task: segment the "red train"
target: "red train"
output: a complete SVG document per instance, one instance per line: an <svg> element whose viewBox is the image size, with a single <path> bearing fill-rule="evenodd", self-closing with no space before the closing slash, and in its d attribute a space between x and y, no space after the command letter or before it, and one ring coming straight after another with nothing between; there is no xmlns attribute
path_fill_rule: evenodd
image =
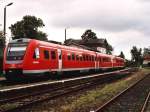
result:
<svg viewBox="0 0 150 112"><path fill-rule="evenodd" d="M85 71L94 70L92 71L99 70L116 68L120 68L124 67L124 59L111 55L104 54L96 52L83 49L66 46L38 40L32 39L15 39L17 40L12 40L6 47L4 52L3 71L7 79L10 79L18 77L20 78L30 76L35 76L39 74L53 74L54 72L59 73L61 73L65 71Z"/></svg>

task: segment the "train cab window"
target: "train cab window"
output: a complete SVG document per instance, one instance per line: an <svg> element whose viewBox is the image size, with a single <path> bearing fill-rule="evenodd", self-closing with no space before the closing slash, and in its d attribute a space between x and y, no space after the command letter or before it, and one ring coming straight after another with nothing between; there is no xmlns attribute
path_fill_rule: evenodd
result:
<svg viewBox="0 0 150 112"><path fill-rule="evenodd" d="M39 48L36 48L33 55L33 58L36 59L40 58L40 55Z"/></svg>
<svg viewBox="0 0 150 112"><path fill-rule="evenodd" d="M49 59L49 51L45 50L44 51L44 57L45 59Z"/></svg>
<svg viewBox="0 0 150 112"><path fill-rule="evenodd" d="M56 59L56 52L55 51L51 51L51 59Z"/></svg>
<svg viewBox="0 0 150 112"><path fill-rule="evenodd" d="M72 56L72 60L75 60L75 54L73 52Z"/></svg>

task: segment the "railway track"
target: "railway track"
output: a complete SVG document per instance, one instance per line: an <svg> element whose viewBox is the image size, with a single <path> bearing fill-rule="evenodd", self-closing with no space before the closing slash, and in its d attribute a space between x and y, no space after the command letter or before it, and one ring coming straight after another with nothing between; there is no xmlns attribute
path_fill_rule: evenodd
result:
<svg viewBox="0 0 150 112"><path fill-rule="evenodd" d="M20 83L14 86L14 85L10 87L11 86L1 89L0 90L0 100L5 98L5 96L7 97L10 95L7 93L11 93L12 96L13 94L17 95L19 91L22 92L22 91L19 90L30 91L29 90L37 87L37 90L39 86L42 89L47 88L48 85L48 88L51 84L51 86L55 85L60 84L63 82L68 82L80 80L85 80L97 77L103 77L107 76L106 77L113 74L117 74L121 72L123 73L123 71L125 75L126 74L137 71L137 68L131 69L133 68L129 68L125 69L116 71L103 73L99 74L95 74L86 76L71 78L60 80L47 81L34 83L24 84L20 84ZM35 89L34 91L36 91Z"/></svg>
<svg viewBox="0 0 150 112"><path fill-rule="evenodd" d="M143 106L141 112L150 112L150 90L147 96Z"/></svg>
<svg viewBox="0 0 150 112"><path fill-rule="evenodd" d="M9 81L5 79L0 80L0 90L5 89L5 88L14 88L14 87L25 86L25 85L36 84L36 83L41 83L41 82L52 81L50 78L47 78L47 79L46 78L42 78L40 77L40 79L33 79L33 80L22 80L22 81ZM54 81L54 80L53 81Z"/></svg>
<svg viewBox="0 0 150 112"><path fill-rule="evenodd" d="M9 103L15 103L16 106L18 106L14 108L1 110L3 112L10 112L19 110L25 108L34 104L34 105L38 103L40 103L47 100L51 100L58 97L69 94L75 91L83 89L83 88L91 86L93 84L94 86L94 83L86 83L84 84L76 85L68 87L64 87L64 88L62 87L56 90L50 91L51 90L47 91L49 90L42 92L41 92L38 94L33 94L29 96L31 97L27 96L27 98L23 97L24 96L20 97L16 97L16 99L11 99L11 102L9 99ZM3 104L5 102L6 104L7 100L6 103L4 100ZM21 98L21 100L18 99Z"/></svg>
<svg viewBox="0 0 150 112"><path fill-rule="evenodd" d="M0 103L0 111L4 112L8 112L17 111L17 110L25 108L34 104L39 103L46 100L54 99L54 98L69 94L73 92L81 90L90 86L96 85L105 81L107 81L108 77L114 76L112 77L115 78L114 75L119 76L119 75L115 75L119 73L120 75L122 72L126 73L130 70L132 69L125 69L127 70L122 70L119 72L119 71L107 73L107 76L106 74L102 74L93 76L79 78L67 80L63 80L60 84L60 81L56 83L51 83L50 86L47 86L47 84L43 87L38 85L38 87L34 86L33 87L35 88L26 89L22 91L23 88L21 88L21 93L23 93L24 94L20 94L17 93L19 92L12 93L17 89L11 90L11 92L8 92L8 95L6 91L2 91L1 96ZM10 105L14 108L11 108L7 106L7 109L5 105ZM30 93L31 94L26 94L26 93ZM2 94L3 92L6 94ZM15 93L16 93L18 94L17 96ZM15 95L15 97L13 96ZM13 106L11 105L13 104ZM33 92L34 91L36 92Z"/></svg>
<svg viewBox="0 0 150 112"><path fill-rule="evenodd" d="M150 82L149 84L150 80L150 74L147 74L145 77L139 80L135 83L126 89L122 91L122 92L118 94L103 105L95 110L94 112L150 112L150 110L147 109L150 109L147 104L150 104L150 98L149 100L150 94Z"/></svg>

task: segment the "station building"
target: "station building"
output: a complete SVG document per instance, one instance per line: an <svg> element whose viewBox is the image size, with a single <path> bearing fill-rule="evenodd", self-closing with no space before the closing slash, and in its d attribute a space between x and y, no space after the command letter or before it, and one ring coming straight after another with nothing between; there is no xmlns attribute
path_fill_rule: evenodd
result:
<svg viewBox="0 0 150 112"><path fill-rule="evenodd" d="M150 66L150 54L145 54L147 55L143 56L143 65L148 66Z"/></svg>
<svg viewBox="0 0 150 112"><path fill-rule="evenodd" d="M65 45L75 47L82 48L95 51L99 52L104 53L106 54L106 50L105 39L104 39L100 38L102 39L91 39L87 41L81 40L83 39L77 39L79 40L75 39L67 39L64 43Z"/></svg>

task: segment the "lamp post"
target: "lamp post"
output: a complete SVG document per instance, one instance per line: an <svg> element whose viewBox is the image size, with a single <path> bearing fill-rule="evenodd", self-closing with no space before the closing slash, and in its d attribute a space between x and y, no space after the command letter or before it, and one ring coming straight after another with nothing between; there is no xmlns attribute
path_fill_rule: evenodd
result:
<svg viewBox="0 0 150 112"><path fill-rule="evenodd" d="M66 27L65 29L65 42L66 40Z"/></svg>
<svg viewBox="0 0 150 112"><path fill-rule="evenodd" d="M4 38L6 38L6 7L12 5L13 3L12 2L8 4L4 7L4 32L3 30L4 34Z"/></svg>

